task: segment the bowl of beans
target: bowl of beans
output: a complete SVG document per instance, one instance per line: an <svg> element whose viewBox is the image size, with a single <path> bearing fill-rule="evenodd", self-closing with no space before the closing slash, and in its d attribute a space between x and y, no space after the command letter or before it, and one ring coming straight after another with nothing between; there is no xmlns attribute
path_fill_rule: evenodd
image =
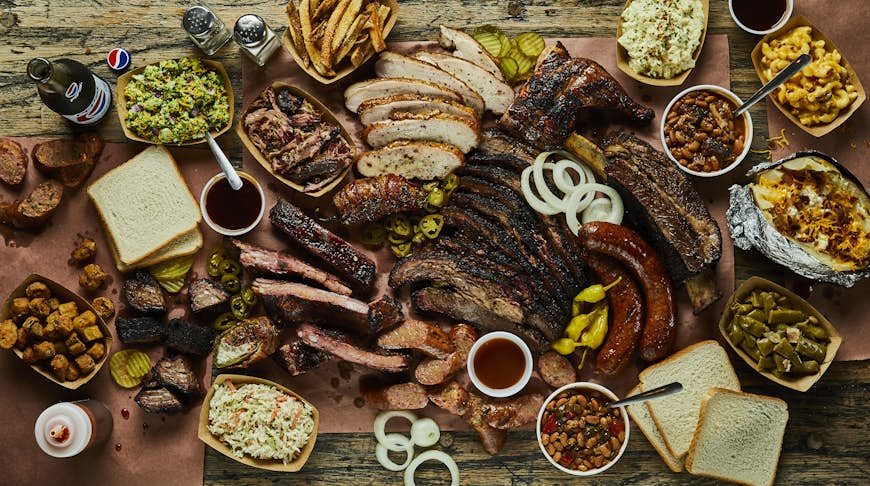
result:
<svg viewBox="0 0 870 486"><path fill-rule="evenodd" d="M742 104L742 100L732 92L722 87L711 85L699 85L684 90L672 99L665 109L660 130L661 141L667 155L681 169L690 174L701 177L713 177L725 174L740 164L750 150L753 129L751 117L747 111L735 118L733 112Z"/></svg>
<svg viewBox="0 0 870 486"><path fill-rule="evenodd" d="M619 460L626 449L629 437L629 420L624 407L609 409L606 405L618 399L613 392L598 384L587 382L579 382L563 386L551 394L539 412L536 431L539 445L544 455L553 466L566 473L578 476L591 476L607 470Z"/></svg>

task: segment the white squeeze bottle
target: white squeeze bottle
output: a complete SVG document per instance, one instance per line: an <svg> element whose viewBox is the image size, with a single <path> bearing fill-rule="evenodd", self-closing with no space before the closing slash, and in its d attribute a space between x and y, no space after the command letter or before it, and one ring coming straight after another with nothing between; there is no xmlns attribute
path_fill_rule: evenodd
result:
<svg viewBox="0 0 870 486"><path fill-rule="evenodd" d="M37 419L35 426L35 438L40 448L47 454L54 457L64 458L75 456L91 446L105 441L109 436L113 427L112 416L104 404L95 400L82 400L74 402L62 402L51 406L44 410Z"/></svg>

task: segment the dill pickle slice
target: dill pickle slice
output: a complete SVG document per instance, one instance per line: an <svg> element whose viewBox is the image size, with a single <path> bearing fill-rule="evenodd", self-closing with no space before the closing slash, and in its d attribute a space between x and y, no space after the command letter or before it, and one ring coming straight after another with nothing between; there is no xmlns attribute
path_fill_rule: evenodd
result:
<svg viewBox="0 0 870 486"><path fill-rule="evenodd" d="M509 57L499 57L499 66L506 80L510 81L514 80L518 73L518 64L513 58Z"/></svg>
<svg viewBox="0 0 870 486"><path fill-rule="evenodd" d="M169 293L176 293L180 291L183 286L185 282L185 276L176 279L168 280L157 279L158 283Z"/></svg>
<svg viewBox="0 0 870 486"><path fill-rule="evenodd" d="M528 32L517 35L514 39L520 52L529 57L534 58L538 57L545 47L545 43L542 36L533 32Z"/></svg>
<svg viewBox="0 0 870 486"><path fill-rule="evenodd" d="M511 59L517 62L518 67L517 72L517 77L521 77L530 74L533 64L533 60L524 54L518 51L520 50L512 51Z"/></svg>
<svg viewBox="0 0 870 486"><path fill-rule="evenodd" d="M132 388L141 384L143 378L150 369L150 358L142 351L131 349L125 349L117 352L112 355L109 361L110 371L112 377L116 384L125 388ZM135 376L131 371L130 367L131 360L136 360L132 367L137 374L143 363L147 363L147 371L141 375ZM140 357L133 357L137 355L144 355L144 360Z"/></svg>
<svg viewBox="0 0 870 486"><path fill-rule="evenodd" d="M185 276L192 266L194 262L194 255L189 255L168 260L164 262L156 264L150 267L149 270L153 277L158 280L174 280Z"/></svg>
<svg viewBox="0 0 870 486"><path fill-rule="evenodd" d="M144 377L150 372L151 368L150 358L146 353L136 350L129 350L133 352L127 357L126 368L130 376L140 379Z"/></svg>
<svg viewBox="0 0 870 486"><path fill-rule="evenodd" d="M501 51L502 45L500 38L496 33L491 33L488 32L475 35L474 37L478 42L491 56L498 57Z"/></svg>

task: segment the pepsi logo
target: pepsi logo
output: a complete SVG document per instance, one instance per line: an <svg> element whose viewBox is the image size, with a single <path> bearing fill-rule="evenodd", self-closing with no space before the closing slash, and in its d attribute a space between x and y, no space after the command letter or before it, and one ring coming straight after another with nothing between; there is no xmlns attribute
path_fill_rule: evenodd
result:
<svg viewBox="0 0 870 486"><path fill-rule="evenodd" d="M107 54L107 62L110 68L114 70L122 70L127 68L131 62L131 57L128 51L122 48L114 48Z"/></svg>
<svg viewBox="0 0 870 486"><path fill-rule="evenodd" d="M72 82L68 87L65 93L65 97L71 101L74 101L80 93L82 84L80 83Z"/></svg>

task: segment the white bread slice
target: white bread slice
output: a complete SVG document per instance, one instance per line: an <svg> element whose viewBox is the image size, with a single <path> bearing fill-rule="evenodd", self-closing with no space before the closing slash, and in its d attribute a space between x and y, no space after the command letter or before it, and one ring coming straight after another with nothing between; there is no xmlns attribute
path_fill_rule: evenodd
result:
<svg viewBox="0 0 870 486"><path fill-rule="evenodd" d="M640 381L645 389L652 389L675 381L682 383L684 390L680 393L646 402L650 414L660 431L672 455L680 459L686 455L696 428L702 399L708 389L717 387L740 391L740 384L724 348L715 340L706 340L685 348L666 359L643 370L639 375Z"/></svg>
<svg viewBox="0 0 870 486"><path fill-rule="evenodd" d="M632 420L638 427L646 437L655 450L657 451L667 466L674 472L682 472L684 469L684 460L673 455L668 448L658 428L654 422L645 403L642 403L628 406L627 410ZM645 390L642 384L638 384L628 394L629 397L640 393Z"/></svg>
<svg viewBox="0 0 870 486"><path fill-rule="evenodd" d="M436 52L420 51L414 54L415 58L439 67L466 83L484 99L485 109L495 114L502 114L507 110L514 100L515 94L511 86L488 71L477 65L465 59L451 55Z"/></svg>
<svg viewBox="0 0 870 486"><path fill-rule="evenodd" d="M464 155L459 149L452 145L434 142L416 141L396 141L380 149L369 151L360 155L357 161L357 168L361 175L368 177L391 174L396 174L409 179L431 180L437 178L443 178L456 169L464 165Z"/></svg>
<svg viewBox="0 0 870 486"><path fill-rule="evenodd" d="M108 244L117 268L122 274L140 268L145 268L174 258L191 255L195 253L201 249L203 245L203 238L199 226L195 228L174 240L150 256L135 265L127 265L120 261L113 243L108 237Z"/></svg>
<svg viewBox="0 0 870 486"><path fill-rule="evenodd" d="M125 163L109 171L91 185L87 191L103 222L108 238L112 239L118 254L118 260L128 266L136 265L197 226L201 219L199 208L169 151L163 145L156 145L146 149Z"/></svg>
<svg viewBox="0 0 870 486"><path fill-rule="evenodd" d="M686 460L686 469L693 474L750 485L765 486L773 484L782 447L783 438L789 415L786 402L777 398L732 391L726 389L714 388L707 391L702 401L699 421Z"/></svg>
<svg viewBox="0 0 870 486"><path fill-rule="evenodd" d="M484 113L485 103L480 94L460 79L438 67L423 61L391 51L384 51L376 62L374 68L376 76L380 78L395 78L399 77L416 79L441 85L459 94L462 98L463 103L472 108L479 114Z"/></svg>
<svg viewBox="0 0 870 486"><path fill-rule="evenodd" d="M478 124L467 119L437 112L432 114L421 114L399 113L395 114L395 119L375 123L367 127L363 133L363 137L367 144L374 148L379 148L399 140L414 140L438 142L454 145L465 154L479 145L481 137Z"/></svg>
<svg viewBox="0 0 870 486"><path fill-rule="evenodd" d="M481 67L503 81L504 77L496 61L477 40L465 32L440 25L440 31L438 41L440 45L446 49L454 49L453 55L467 60Z"/></svg>

